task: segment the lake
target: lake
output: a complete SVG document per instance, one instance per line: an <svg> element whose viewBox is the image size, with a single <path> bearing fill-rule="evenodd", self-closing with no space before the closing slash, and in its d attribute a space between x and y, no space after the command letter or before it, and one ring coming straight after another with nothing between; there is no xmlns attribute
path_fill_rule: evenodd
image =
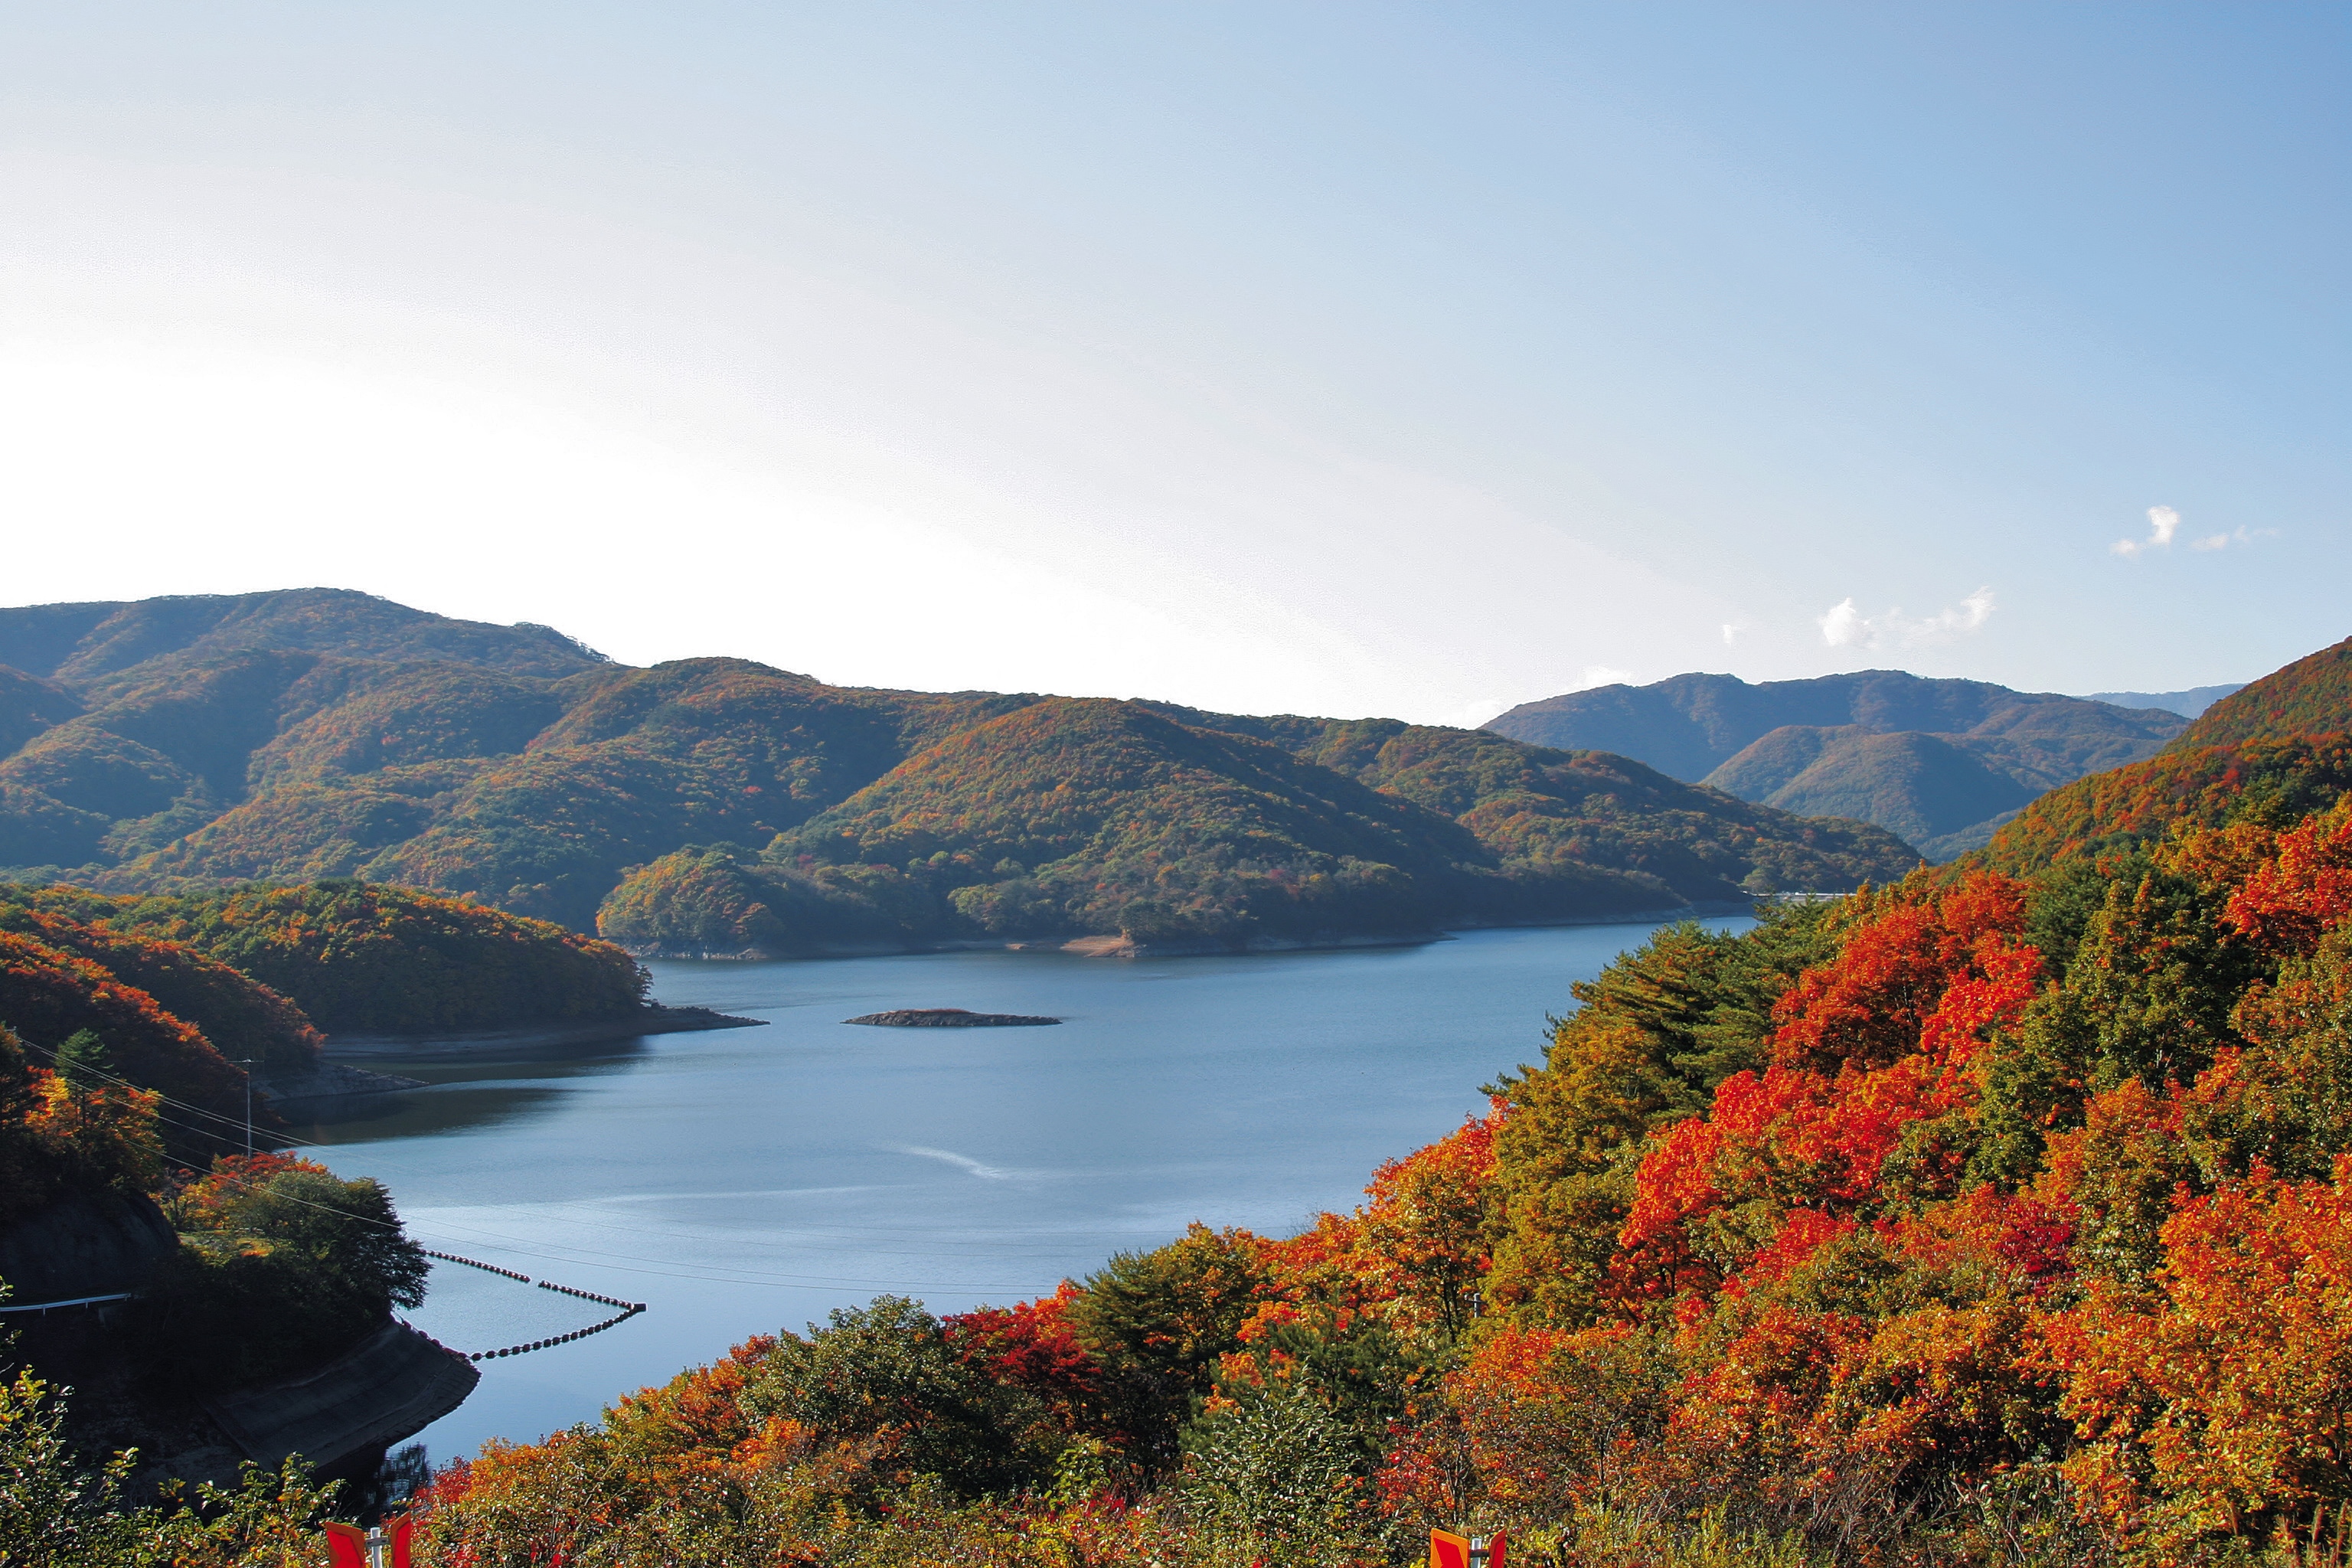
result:
<svg viewBox="0 0 2352 1568"><path fill-rule="evenodd" d="M566 1049L417 1061L396 1068L429 1087L386 1099L364 1120L296 1129L338 1173L382 1179L421 1244L650 1307L616 1329L555 1349L490 1362L468 1403L421 1436L437 1463L470 1452L493 1435L524 1441L597 1415L614 1396L713 1358L751 1333L803 1324L887 1291L919 1298L939 1313L1045 1294L1118 1250L1156 1247L1193 1220L1285 1235L1356 1200L1376 1164L1437 1138L1486 1108L1477 1088L1543 1052L1547 1015L1571 1007L1570 987L1654 928L1620 925L1481 931L1416 948L1129 961L1007 950L791 963L654 963L658 999L767 1021L765 1026L664 1036ZM416 1325L460 1351L491 1350L588 1326L610 1309L459 1266L437 1264ZM845 1017L892 1008L944 1006L1065 1017L1055 1027L914 1029L845 1026Z"/></svg>

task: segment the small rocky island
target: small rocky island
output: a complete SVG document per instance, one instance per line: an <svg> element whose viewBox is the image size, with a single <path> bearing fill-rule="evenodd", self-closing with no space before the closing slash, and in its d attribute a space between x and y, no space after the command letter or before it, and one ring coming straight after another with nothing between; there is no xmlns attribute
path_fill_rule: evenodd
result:
<svg viewBox="0 0 2352 1568"><path fill-rule="evenodd" d="M1052 1016L982 1013L958 1008L888 1010L844 1020L845 1024L898 1027L940 1027L1032 1026L1061 1024L1063 1019Z"/></svg>

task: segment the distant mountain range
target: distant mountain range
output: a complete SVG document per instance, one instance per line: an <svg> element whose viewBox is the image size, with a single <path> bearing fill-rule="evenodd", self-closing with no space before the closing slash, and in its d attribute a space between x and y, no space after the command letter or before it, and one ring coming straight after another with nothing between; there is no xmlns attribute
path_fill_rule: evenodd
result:
<svg viewBox="0 0 2352 1568"><path fill-rule="evenodd" d="M2193 720L2217 701L2243 689L2244 683L2226 683L2163 693L2121 691L2087 694L2087 700L2128 708L2163 708Z"/></svg>
<svg viewBox="0 0 2352 1568"><path fill-rule="evenodd" d="M1932 858L1947 859L1984 844L2017 811L2049 788L2151 755L2190 722L2167 702L2125 705L2064 695L2025 693L1993 684L1877 670L1752 685L1728 675L1690 674L1641 687L1608 686L1519 705L1485 727L1534 745L1611 750L1683 779L1796 814L1859 818L1895 832ZM2164 698L2190 701L2196 693L2168 693Z"/></svg>
<svg viewBox="0 0 2352 1568"><path fill-rule="evenodd" d="M623 667L547 627L460 622L347 591L308 591L0 609L0 876L136 893L345 877L419 886L614 935L643 951L805 951L972 939L1098 936L1233 946L1393 935L1454 924L1608 918L1691 904L1731 906L1762 889L1834 890L1903 874L1917 858L1894 834L1865 823L1803 817L1665 775L1625 757L1390 721L1237 717L1146 702L841 688L737 658Z"/></svg>

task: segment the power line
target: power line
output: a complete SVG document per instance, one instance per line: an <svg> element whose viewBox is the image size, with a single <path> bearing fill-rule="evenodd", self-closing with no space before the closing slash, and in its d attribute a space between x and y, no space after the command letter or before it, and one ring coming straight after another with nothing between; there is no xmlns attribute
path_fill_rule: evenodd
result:
<svg viewBox="0 0 2352 1568"><path fill-rule="evenodd" d="M874 1289L941 1289L1017 1292L1036 1287L777 1275L767 1278L743 1278L751 1271L717 1266L699 1272L687 1272L656 1259L542 1240L536 1243L499 1232L444 1220L420 1222L428 1227L472 1235L520 1255L562 1263L580 1263L581 1258L561 1256L570 1252L600 1261L591 1265L625 1272L687 1280L788 1289L832 1286ZM120 1076L93 1068L92 1072L121 1086L155 1096L161 1103L235 1126L236 1122L153 1089L144 1089ZM273 1192L273 1197L405 1235L405 1224L373 1220L335 1207ZM160 1114L156 1119L184 1131L211 1136L211 1131ZM227 1173L215 1173L254 1191L261 1184ZM312 1141L289 1137L288 1142L319 1150L332 1147ZM26 1042L29 1047L56 1059L56 1050Z"/></svg>

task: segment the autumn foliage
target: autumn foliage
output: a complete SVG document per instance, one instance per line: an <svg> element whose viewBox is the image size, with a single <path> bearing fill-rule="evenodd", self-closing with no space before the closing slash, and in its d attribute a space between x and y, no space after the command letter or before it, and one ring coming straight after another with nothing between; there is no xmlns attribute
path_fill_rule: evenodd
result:
<svg viewBox="0 0 2352 1568"><path fill-rule="evenodd" d="M640 1396L596 1431L495 1453L435 1505L446 1541L505 1542L479 1495L487 1477L542 1510L593 1450L609 1476L699 1471L810 1563L953 1550L1003 1563L1397 1562L1427 1526L1504 1530L1569 1562L1665 1562L1710 1540L1852 1563L2250 1563L2328 1531L2352 1489L2352 807L2326 803L2282 822L2262 808L2178 819L2168 833L2021 878L1987 866L1927 872L1837 901L1784 905L1743 937L1669 927L1577 992L1544 1062L1504 1079L1489 1113L1376 1172L1361 1205L1279 1238L1200 1228L1036 1301L936 1321L885 1303ZM593 1486L611 1531L650 1541L656 1496ZM664 1458L622 1459L661 1408Z"/></svg>

